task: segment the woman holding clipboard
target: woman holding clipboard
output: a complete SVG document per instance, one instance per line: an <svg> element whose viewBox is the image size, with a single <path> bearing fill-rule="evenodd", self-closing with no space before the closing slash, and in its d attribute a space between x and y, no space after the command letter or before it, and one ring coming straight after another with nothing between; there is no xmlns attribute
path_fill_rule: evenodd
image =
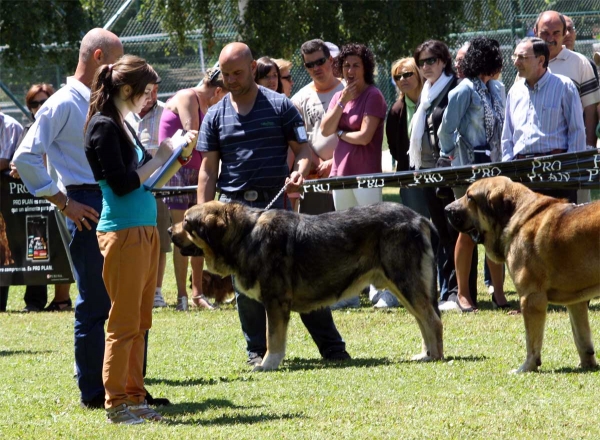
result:
<svg viewBox="0 0 600 440"><path fill-rule="evenodd" d="M172 142L168 139L162 142L154 158L145 150L131 128L124 120L129 112L139 113L150 97L153 86L160 78L144 59L126 54L114 64L101 66L96 73L91 90L90 106L85 126L85 152L94 176L102 190L102 211L97 228L99 246L104 259L103 278L111 303L107 324L103 376L106 398L105 406L109 422L123 424L137 424L147 420L161 421L162 416L147 405L143 378L144 334L151 327L153 302L159 255L159 240L156 225L156 205L153 194L142 184L168 160L172 153ZM184 148L168 172L172 174L190 159L197 140L197 132L187 132L183 138Z"/></svg>

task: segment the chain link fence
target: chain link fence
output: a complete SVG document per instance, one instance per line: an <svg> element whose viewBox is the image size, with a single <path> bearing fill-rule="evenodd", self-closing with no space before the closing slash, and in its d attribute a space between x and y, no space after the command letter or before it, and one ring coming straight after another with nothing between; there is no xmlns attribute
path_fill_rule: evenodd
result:
<svg viewBox="0 0 600 440"><path fill-rule="evenodd" d="M159 93L160 99L165 100L178 90L196 85L202 78L205 70L216 63L220 49L226 44L238 38L239 11L234 2L229 3L216 26L216 41L210 52L200 33L189 33L183 54L178 54L175 46L161 29L160 17L154 17L148 12L140 11L139 2L134 1L118 15L117 11L124 5L125 0L105 0L101 26L115 18L111 29L118 33L124 44L125 52L143 56L154 67L162 78ZM453 53L465 42L476 36L485 35L500 42L504 58L502 77L508 91L517 75L510 57L517 42L524 36L533 35L533 28L537 15L544 10L553 9L570 16L573 20L577 31L577 38L575 50L589 57L593 54L592 44L600 42L600 0L489 0L485 2L478 0L468 0L464 2L463 23L460 33L449 35L446 40ZM41 66L25 73L6 67L0 68L0 79L22 104L26 91L32 83L47 82L59 87L72 72L64 72L57 66ZM396 99L396 90L390 75L390 68L393 60L378 60L376 82L390 106ZM311 81L302 64L302 59L299 50L291 58L293 65L291 72L295 82L294 93ZM0 108L18 119L26 118L4 93L0 91ZM280 54L267 54L275 58Z"/></svg>

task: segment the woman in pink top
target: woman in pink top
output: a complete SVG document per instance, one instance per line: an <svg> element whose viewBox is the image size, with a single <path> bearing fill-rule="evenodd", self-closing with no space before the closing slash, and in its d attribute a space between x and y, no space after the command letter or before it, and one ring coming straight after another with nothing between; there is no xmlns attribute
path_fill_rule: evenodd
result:
<svg viewBox="0 0 600 440"><path fill-rule="evenodd" d="M208 70L205 76L199 85L195 87L178 91L166 104L160 120L159 133L159 142L168 137L172 136L178 129L199 130L204 115L210 106L218 102L226 94L220 69L214 68ZM184 311L188 309L187 285L187 275L188 257L184 257L178 252L173 252L173 262L178 294L177 310ZM197 185L200 166L202 159L199 151L194 150L192 160L178 171L168 183L167 186L190 186ZM212 308L202 293L202 274L204 261L202 257L191 257L192 273L192 300L196 306L208 308ZM172 223L182 222L185 211L196 203L196 192L172 197L164 199L170 211Z"/></svg>
<svg viewBox="0 0 600 440"><path fill-rule="evenodd" d="M381 173L382 146L387 105L381 92L374 85L374 74L375 62L373 53L363 44L350 44L343 46L335 62L346 83L346 87L334 95L330 102L328 110L321 123L321 132L325 137L336 133L338 137L338 144L334 151L330 177ZM355 206L373 204L382 201L382 188L358 189L333 190L333 198L336 211L347 209ZM334 309L360 306L359 296L338 302L330 308ZM371 286L369 295L372 299L377 293L375 287Z"/></svg>
<svg viewBox="0 0 600 440"><path fill-rule="evenodd" d="M344 89L333 96L321 125L322 135L327 136L337 133L339 140L334 152L332 169L330 176L342 176L381 173L382 144L387 106L383 95L374 85L374 54L363 44L349 44L342 47L336 62L343 75L346 85ZM334 203L337 211L356 206L376 203L382 201L382 193L380 188L333 190Z"/></svg>

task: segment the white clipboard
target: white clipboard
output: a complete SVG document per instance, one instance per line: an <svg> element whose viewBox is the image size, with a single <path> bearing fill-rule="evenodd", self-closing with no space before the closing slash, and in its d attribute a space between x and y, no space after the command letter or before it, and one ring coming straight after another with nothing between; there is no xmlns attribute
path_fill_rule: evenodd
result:
<svg viewBox="0 0 600 440"><path fill-rule="evenodd" d="M172 140L173 145L175 145L171 155L166 162L151 175L143 184L146 189L150 190L163 187L168 182L172 176L172 174L167 174L167 172L178 159L183 149L187 146L187 142L183 137L184 131L180 129L173 135Z"/></svg>

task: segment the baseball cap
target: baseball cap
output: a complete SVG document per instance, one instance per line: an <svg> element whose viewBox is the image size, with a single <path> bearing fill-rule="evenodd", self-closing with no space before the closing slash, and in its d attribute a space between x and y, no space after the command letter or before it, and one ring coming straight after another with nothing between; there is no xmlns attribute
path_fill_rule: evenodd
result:
<svg viewBox="0 0 600 440"><path fill-rule="evenodd" d="M334 44L330 42L325 42L325 44L328 48L330 52L331 57L335 58L336 57L339 55L340 51L337 45Z"/></svg>

